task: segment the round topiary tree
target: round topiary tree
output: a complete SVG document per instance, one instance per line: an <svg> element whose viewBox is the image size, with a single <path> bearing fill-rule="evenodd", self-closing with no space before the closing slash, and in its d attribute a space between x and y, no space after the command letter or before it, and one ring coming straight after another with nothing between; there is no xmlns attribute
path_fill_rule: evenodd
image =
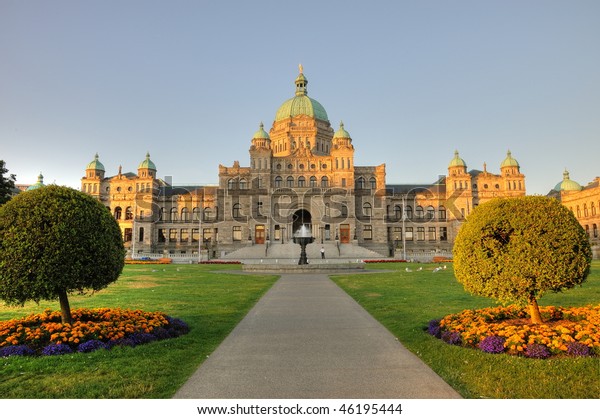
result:
<svg viewBox="0 0 600 419"><path fill-rule="evenodd" d="M536 300L547 291L562 291L583 283L589 272L592 256L591 248L587 235L571 212L555 199L539 196L494 199L477 207L461 227L455 241L453 251L455 276L465 289L473 294L494 298L503 303L528 303L532 323L543 323Z"/></svg>
<svg viewBox="0 0 600 419"><path fill-rule="evenodd" d="M72 292L83 292L90 289L96 291L104 288L117 279L123 269L125 252L119 226L110 213L99 201L83 193L67 187L50 185L45 187L19 194L0 208L0 298L9 304L21 305L30 300L34 301L59 299L63 323L72 323L68 295Z"/></svg>

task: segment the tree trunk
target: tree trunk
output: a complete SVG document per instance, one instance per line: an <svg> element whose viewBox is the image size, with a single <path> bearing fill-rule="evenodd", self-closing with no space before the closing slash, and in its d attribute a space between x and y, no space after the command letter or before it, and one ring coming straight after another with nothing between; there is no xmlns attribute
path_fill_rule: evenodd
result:
<svg viewBox="0 0 600 419"><path fill-rule="evenodd" d="M534 295L532 294L529 298L529 306L531 321L534 324L542 324L543 322L537 301Z"/></svg>
<svg viewBox="0 0 600 419"><path fill-rule="evenodd" d="M61 308L61 317L62 323L66 323L71 324L73 322L70 309L70 305L68 299L67 293L64 291L60 291L59 294L59 300Z"/></svg>

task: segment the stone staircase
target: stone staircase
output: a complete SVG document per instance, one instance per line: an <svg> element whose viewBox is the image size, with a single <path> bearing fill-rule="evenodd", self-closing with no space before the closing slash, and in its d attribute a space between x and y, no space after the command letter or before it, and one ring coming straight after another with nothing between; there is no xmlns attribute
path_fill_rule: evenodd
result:
<svg viewBox="0 0 600 419"><path fill-rule="evenodd" d="M292 242L281 244L282 243L270 244L267 249L267 244L249 246L229 253L221 258L224 260L277 260L281 262L288 261L291 263L296 263L300 255L300 246ZM326 260L348 260L381 259L385 257L378 253L360 246L351 244L340 244L338 249L335 243L325 243L323 244L315 242L306 246L307 257L309 260L321 260L321 245L325 250L325 254Z"/></svg>

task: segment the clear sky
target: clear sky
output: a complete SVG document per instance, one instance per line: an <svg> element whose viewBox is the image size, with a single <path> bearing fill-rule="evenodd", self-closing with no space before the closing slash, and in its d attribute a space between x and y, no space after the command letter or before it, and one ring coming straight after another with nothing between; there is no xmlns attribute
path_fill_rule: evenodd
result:
<svg viewBox="0 0 600 419"><path fill-rule="evenodd" d="M98 152L109 176L117 173L119 165L133 173L149 151L161 177L172 176L174 184L217 184L219 163L249 165L248 147L261 120L268 132L279 106L294 95L294 80L301 62L308 81L308 94L323 105L335 130L342 119L353 140L357 165L386 165L388 183L430 183L445 173L456 148L471 170L486 167L497 174L508 149L520 163L529 194L546 194L561 178L566 167L573 179L584 185L600 175L600 0L397 1L255 0L251 1L55 0L0 0L0 157L19 183L34 183L41 170L46 182L78 187L86 166Z"/></svg>

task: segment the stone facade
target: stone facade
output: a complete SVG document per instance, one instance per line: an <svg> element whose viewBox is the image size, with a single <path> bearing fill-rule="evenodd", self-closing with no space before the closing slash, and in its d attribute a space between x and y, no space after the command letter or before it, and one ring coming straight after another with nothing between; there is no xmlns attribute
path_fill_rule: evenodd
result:
<svg viewBox="0 0 600 419"><path fill-rule="evenodd" d="M148 154L139 166L136 174L128 172L105 178L105 168L96 157L87 167L81 182L83 190L103 202L121 225L125 243L132 255L155 253L197 256L199 251L210 257L220 257L246 246L272 246L289 242L302 224L308 226L316 239L324 243L346 244L368 248L384 256L405 255L422 251L449 252L461 222L479 204L498 196L519 196L525 194L525 178L510 151L500 165L500 174L489 173L485 164L482 170L469 170L457 152L448 167L448 174L432 184L416 185L387 185L385 165L355 166L353 140L342 122L335 132L322 105L308 96L308 81L301 70L295 81L296 94L279 108L268 134L262 123L250 141L249 166L241 166L237 160L230 166L218 165L218 186L173 186L170 181L156 178L157 169Z"/></svg>

